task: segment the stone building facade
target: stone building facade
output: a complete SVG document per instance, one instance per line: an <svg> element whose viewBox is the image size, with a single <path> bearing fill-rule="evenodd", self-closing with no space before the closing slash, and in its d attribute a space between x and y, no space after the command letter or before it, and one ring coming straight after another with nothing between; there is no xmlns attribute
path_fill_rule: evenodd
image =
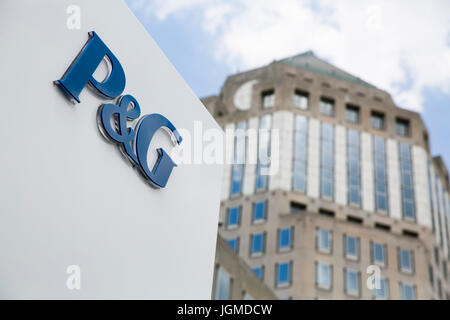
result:
<svg viewBox="0 0 450 320"><path fill-rule="evenodd" d="M212 299L223 300L274 300L278 299L274 292L258 278L242 258L238 256L220 235L217 239L214 275L212 293Z"/></svg>
<svg viewBox="0 0 450 320"><path fill-rule="evenodd" d="M227 150L237 162L225 165L219 233L265 283L282 299L448 299L450 292L448 275L450 211L448 172L441 158L430 155L428 132L419 114L396 106L388 93L318 58L311 51L275 62L261 68L229 76L218 95L202 99L205 106L226 131L236 136L228 141ZM258 133L256 143L248 136L249 128ZM372 275L379 273L374 290ZM265 153L272 158L266 162ZM248 161L253 156L257 162Z"/></svg>

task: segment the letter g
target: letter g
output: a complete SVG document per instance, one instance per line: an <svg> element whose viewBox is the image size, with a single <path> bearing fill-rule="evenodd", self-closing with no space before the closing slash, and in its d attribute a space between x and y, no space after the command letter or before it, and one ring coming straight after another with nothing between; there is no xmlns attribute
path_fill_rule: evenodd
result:
<svg viewBox="0 0 450 320"><path fill-rule="evenodd" d="M142 118L137 129L136 143L135 148L139 165L144 174L155 186L163 188L165 187L172 171L176 165L167 153L161 148L157 148L158 158L154 167L153 170L148 169L147 156L151 140L158 129L163 128L168 129L170 134L174 136L177 144L181 144L182 138L177 130L169 120L160 114L150 114Z"/></svg>

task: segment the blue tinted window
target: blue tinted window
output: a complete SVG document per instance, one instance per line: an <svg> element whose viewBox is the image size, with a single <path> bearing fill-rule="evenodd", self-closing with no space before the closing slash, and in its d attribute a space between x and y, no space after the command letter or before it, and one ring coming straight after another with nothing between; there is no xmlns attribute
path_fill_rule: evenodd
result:
<svg viewBox="0 0 450 320"><path fill-rule="evenodd" d="M372 262L374 263L382 266L386 266L386 246L383 244L378 243L374 242L373 244L372 242Z"/></svg>
<svg viewBox="0 0 450 320"><path fill-rule="evenodd" d="M355 295L359 295L360 293L360 277L359 272L355 270L345 269L345 288L347 293Z"/></svg>
<svg viewBox="0 0 450 320"><path fill-rule="evenodd" d="M228 208L228 213L227 226L230 227L239 225L240 221L240 208L238 207Z"/></svg>
<svg viewBox="0 0 450 320"><path fill-rule="evenodd" d="M441 196L439 190L439 179L437 175L435 175L435 187L436 207L436 211L439 229L439 237L441 245L443 242L443 236L442 229L443 231L443 226L441 218L441 205L440 207Z"/></svg>
<svg viewBox="0 0 450 320"><path fill-rule="evenodd" d="M415 209L414 196L412 167L411 158L410 145L400 143L399 146L400 172L401 176L402 202L402 210L404 218L415 219Z"/></svg>
<svg viewBox="0 0 450 320"><path fill-rule="evenodd" d="M351 123L359 123L359 107L355 106L350 106L349 104L346 108L346 120Z"/></svg>
<svg viewBox="0 0 450 320"><path fill-rule="evenodd" d="M380 130L384 129L384 115L379 113L373 112L372 111L371 118L371 124L372 128Z"/></svg>
<svg viewBox="0 0 450 320"><path fill-rule="evenodd" d="M332 270L330 264L318 263L316 265L316 282L319 288L325 289L329 289L331 288L332 280Z"/></svg>
<svg viewBox="0 0 450 320"><path fill-rule="evenodd" d="M376 286L373 290L373 296L378 299L388 299L389 297L389 293L388 280L385 278L380 278L379 281L379 285L378 289Z"/></svg>
<svg viewBox="0 0 450 320"><path fill-rule="evenodd" d="M253 207L253 219L254 223L256 221L265 220L266 218L266 202L264 201L262 202L256 202Z"/></svg>
<svg viewBox="0 0 450 320"><path fill-rule="evenodd" d="M317 229L316 239L317 245L317 249L321 252L330 253L332 249L332 236L331 231L326 230L322 229Z"/></svg>
<svg viewBox="0 0 450 320"><path fill-rule="evenodd" d="M277 284L283 284L290 283L291 279L291 263L289 262L284 262L286 263L282 263L278 264L277 269Z"/></svg>
<svg viewBox="0 0 450 320"><path fill-rule="evenodd" d="M409 273L412 273L413 271L414 266L413 265L413 255L412 251L409 250L399 249L399 266L401 271Z"/></svg>
<svg viewBox="0 0 450 320"><path fill-rule="evenodd" d="M345 255L347 258L354 259L359 259L359 239L355 237L345 235Z"/></svg>
<svg viewBox="0 0 450 320"><path fill-rule="evenodd" d="M334 129L332 125L327 123L323 122L321 126L321 197L332 199L333 198L334 186L333 187L334 179Z"/></svg>
<svg viewBox="0 0 450 320"><path fill-rule="evenodd" d="M409 120L399 119L397 119L396 124L396 128L397 134L401 135L402 136L408 136L409 134Z"/></svg>
<svg viewBox="0 0 450 320"><path fill-rule="evenodd" d="M251 238L252 238L251 247L251 253L253 254L262 253L264 252L265 234L266 233L256 233L258 234L253 234Z"/></svg>
<svg viewBox="0 0 450 320"><path fill-rule="evenodd" d="M260 280L263 280L264 274L264 266L258 266L260 267L256 267L252 269L253 271Z"/></svg>
<svg viewBox="0 0 450 320"><path fill-rule="evenodd" d="M434 214L434 208L433 195L432 178L430 162L428 159L427 163L428 183L429 195L429 199L431 210L431 216L432 228L432 232L435 233L436 229L436 224Z"/></svg>
<svg viewBox="0 0 450 320"><path fill-rule="evenodd" d="M450 213L448 206L447 208L448 202L448 196L442 184L441 185L442 207L442 209L444 220L444 227L447 244L449 244L450 246L449 226L449 222L448 217ZM443 267L443 269L446 273L446 268L444 269ZM447 278L446 275L445 278Z"/></svg>
<svg viewBox="0 0 450 320"><path fill-rule="evenodd" d="M401 299L406 300L415 300L416 298L415 286L403 283L400 283Z"/></svg>
<svg viewBox="0 0 450 320"><path fill-rule="evenodd" d="M243 177L244 165L242 164L233 164L232 169L231 191L231 195L240 194L242 189L242 183Z"/></svg>
<svg viewBox="0 0 450 320"><path fill-rule="evenodd" d="M257 170L257 176L256 189L259 190L263 190L267 189L268 179L268 175L263 173L262 166L261 167L258 163Z"/></svg>
<svg viewBox="0 0 450 320"><path fill-rule="evenodd" d="M347 132L347 149L348 181L348 193L349 203L360 206L361 204L361 190L360 149L360 139L359 132L355 130L349 129Z"/></svg>
<svg viewBox="0 0 450 320"><path fill-rule="evenodd" d="M297 191L306 192L307 170L306 171L307 165L307 120L304 116L296 115L294 121L294 154L293 177L293 189Z"/></svg>
<svg viewBox="0 0 450 320"><path fill-rule="evenodd" d="M290 228L286 228L284 229L280 229L279 232L279 236L278 249L282 249L291 248L292 244L292 238L291 240L292 234L292 229Z"/></svg>
<svg viewBox="0 0 450 320"><path fill-rule="evenodd" d="M234 250L232 251L238 252L239 246L239 240L238 238L235 238L227 240L228 245Z"/></svg>
<svg viewBox="0 0 450 320"><path fill-rule="evenodd" d="M321 98L320 105L320 112L325 115L332 116L334 115L334 103L332 100L322 99Z"/></svg>
<svg viewBox="0 0 450 320"><path fill-rule="evenodd" d="M231 287L231 279L227 272L222 268L219 267L217 270L216 277L216 285L215 294L214 298L217 300L226 300L230 299Z"/></svg>
<svg viewBox="0 0 450 320"><path fill-rule="evenodd" d="M275 95L274 90L268 90L270 91L263 92L261 96L262 98L262 106L264 109L273 107L275 102Z"/></svg>
<svg viewBox="0 0 450 320"><path fill-rule="evenodd" d="M442 215L441 207L440 202L441 204L441 197L443 201L444 200L440 192L441 191L439 187L439 179L437 175L435 175L435 187L436 207L436 212L438 225L439 235L440 244L442 245L443 243L443 232L444 226L442 222L441 213Z"/></svg>
<svg viewBox="0 0 450 320"><path fill-rule="evenodd" d="M256 171L256 190L266 190L268 186L268 177L270 166L270 150L271 120L271 116L272 115L268 114L261 117L260 120L258 140L258 159Z"/></svg>
<svg viewBox="0 0 450 320"><path fill-rule="evenodd" d="M387 188L386 162L385 140L380 137L374 136L373 141L374 168L375 194L375 205L377 211L386 212L388 211Z"/></svg>
<svg viewBox="0 0 450 320"><path fill-rule="evenodd" d="M230 191L231 195L240 194L242 191L242 186L244 170L245 160L246 137L247 123L246 121L237 123L236 127L234 145L234 160L232 168L231 187Z"/></svg>
<svg viewBox="0 0 450 320"><path fill-rule="evenodd" d="M300 109L305 110L308 108L308 94L304 92L296 91L294 94L294 106Z"/></svg>

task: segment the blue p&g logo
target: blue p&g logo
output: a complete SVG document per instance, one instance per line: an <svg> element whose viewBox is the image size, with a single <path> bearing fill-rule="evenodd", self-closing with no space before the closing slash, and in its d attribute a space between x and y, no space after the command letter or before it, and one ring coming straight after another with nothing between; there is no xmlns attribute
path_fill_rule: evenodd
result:
<svg viewBox="0 0 450 320"><path fill-rule="evenodd" d="M161 128L166 129L174 143L181 144L182 138L173 124L166 118L160 114L149 114L139 118L141 114L139 103L132 95L121 95L125 88L126 80L124 71L119 61L95 32L89 32L90 39L62 78L54 83L72 100L80 102L79 96L82 90L89 84L100 97L111 100L117 98L117 104L108 103L99 107L97 120L99 129L106 138L118 144L122 151L134 165L138 167L147 180L156 187L165 187L172 171L176 165L167 153L161 148L157 149L158 157L153 168L149 168L147 158L150 143L155 133ZM108 77L102 82L96 81L92 75L105 57L111 65ZM128 121L139 119L139 120L135 128L128 127Z"/></svg>

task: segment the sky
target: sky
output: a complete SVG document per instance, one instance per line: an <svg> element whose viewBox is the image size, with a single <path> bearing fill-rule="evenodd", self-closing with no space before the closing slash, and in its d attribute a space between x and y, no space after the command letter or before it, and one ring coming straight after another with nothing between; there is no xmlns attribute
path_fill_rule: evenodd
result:
<svg viewBox="0 0 450 320"><path fill-rule="evenodd" d="M450 1L446 0L281 0L126 0L127 4L185 80L199 97L217 94L228 75L266 65L272 61L312 50L319 57L391 94L396 104L400 107L420 112L429 130L432 155L441 155L450 170Z"/></svg>

